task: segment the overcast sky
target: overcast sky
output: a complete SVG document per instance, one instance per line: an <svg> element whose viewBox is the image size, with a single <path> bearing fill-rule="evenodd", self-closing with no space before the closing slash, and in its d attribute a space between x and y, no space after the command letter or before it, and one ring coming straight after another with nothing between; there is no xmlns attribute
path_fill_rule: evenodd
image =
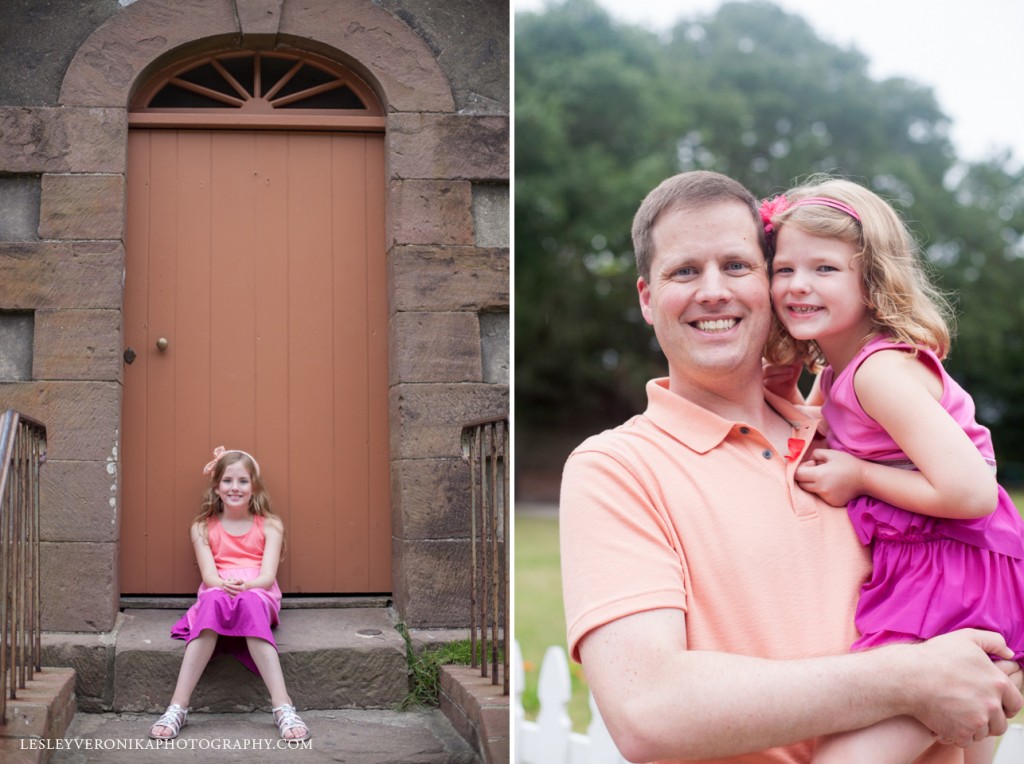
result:
<svg viewBox="0 0 1024 764"><path fill-rule="evenodd" d="M941 108L952 120L951 137L962 158L979 161L998 149L1010 147L1019 166L1024 157L1024 0L973 0L959 4L923 0L773 0L777 5L806 19L821 38L845 48L855 47L870 60L870 74L877 79L902 76L932 87ZM598 0L614 17L654 29L667 29L677 18L692 18L712 13L722 0ZM542 10L547 0L513 0L514 10Z"/></svg>

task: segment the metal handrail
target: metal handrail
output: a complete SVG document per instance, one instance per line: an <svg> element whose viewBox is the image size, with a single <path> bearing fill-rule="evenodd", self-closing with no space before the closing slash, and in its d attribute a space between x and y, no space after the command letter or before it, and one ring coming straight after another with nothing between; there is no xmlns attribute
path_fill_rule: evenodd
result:
<svg viewBox="0 0 1024 764"><path fill-rule="evenodd" d="M8 698L14 700L18 689L24 689L34 672L41 671L41 630L39 469L46 457L46 427L42 423L12 410L7 410L0 421L0 686L0 725L7 723L6 711Z"/></svg>
<svg viewBox="0 0 1024 764"><path fill-rule="evenodd" d="M490 675L493 685L499 684L499 651L503 657L501 664L504 694L509 694L509 580L510 574L509 553L509 482L508 455L510 451L509 419L505 416L468 423L462 429L462 453L470 468L471 518L471 579L470 612L471 666L476 667L479 663L483 677Z"/></svg>

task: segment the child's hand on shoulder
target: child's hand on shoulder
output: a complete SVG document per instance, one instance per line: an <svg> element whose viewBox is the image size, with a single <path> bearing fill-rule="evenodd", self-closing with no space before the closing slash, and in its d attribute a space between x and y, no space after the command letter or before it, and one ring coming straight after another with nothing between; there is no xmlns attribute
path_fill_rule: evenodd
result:
<svg viewBox="0 0 1024 764"><path fill-rule="evenodd" d="M763 385L766 390L781 398L797 405L805 403L804 397L800 392L797 384L803 369L800 363L784 365L778 365L769 363L765 360L762 365L763 373Z"/></svg>

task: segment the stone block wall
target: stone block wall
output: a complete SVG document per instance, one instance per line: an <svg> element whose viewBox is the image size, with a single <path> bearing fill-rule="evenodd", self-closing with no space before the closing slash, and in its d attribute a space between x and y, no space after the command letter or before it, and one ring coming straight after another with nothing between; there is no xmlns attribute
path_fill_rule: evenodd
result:
<svg viewBox="0 0 1024 764"><path fill-rule="evenodd" d="M389 252L391 423L395 599L404 619L423 628L469 622L469 474L461 455L461 424L508 413L509 352L508 309L508 188L493 183L495 168L508 168L507 119L492 117L418 115L400 119L387 139L400 147L389 153L391 182L401 188L389 213L403 224L392 229L396 238ZM450 177L458 180L417 179L417 175ZM435 209L446 209L439 219L430 214Z"/></svg>
<svg viewBox="0 0 1024 764"><path fill-rule="evenodd" d="M120 4L107 0L54 0L46 4L20 3L4 11L8 43L0 48L0 65L8 74L0 85L0 339L0 407L17 409L48 424L50 457L43 471L44 628L62 631L109 632L118 613L118 447L122 397L121 316L124 268L125 168L129 100L134 89L160 62L215 47L284 44L331 56L360 72L377 92L386 109L386 235L389 281L389 347L394 597L400 613L410 626L464 627L468 619L468 473L458 451L462 422L508 413L509 207L509 7L500 0L147 0Z"/></svg>
<svg viewBox="0 0 1024 764"><path fill-rule="evenodd" d="M30 358L30 378L0 378L0 407L16 409L45 423L48 428L47 463L41 472L43 617L45 627L77 631L106 631L112 627L117 611L117 466L121 395L121 311L124 253L120 237L123 212L124 152L116 147L128 134L113 110L0 107L0 164L4 219L18 223L0 228L0 326L15 316L29 317L32 332L0 347L0 359L19 354Z"/></svg>

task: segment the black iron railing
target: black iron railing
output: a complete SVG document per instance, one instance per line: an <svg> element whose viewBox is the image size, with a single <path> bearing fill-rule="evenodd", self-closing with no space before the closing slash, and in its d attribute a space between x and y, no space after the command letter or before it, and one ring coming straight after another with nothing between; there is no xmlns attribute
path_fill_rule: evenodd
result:
<svg viewBox="0 0 1024 764"><path fill-rule="evenodd" d="M46 429L44 425L12 410L7 410L0 421L0 547L0 682L0 725L6 723L7 700L16 698L17 689L25 689L28 680L41 669L41 630L39 534L39 473L46 454Z"/></svg>
<svg viewBox="0 0 1024 764"><path fill-rule="evenodd" d="M506 416L467 424L462 428L462 453L470 468L471 512L471 661L474 668L479 664L482 676L490 676L493 684L503 684L504 695L509 693L509 581L510 573L508 456L510 449L508 420Z"/></svg>

